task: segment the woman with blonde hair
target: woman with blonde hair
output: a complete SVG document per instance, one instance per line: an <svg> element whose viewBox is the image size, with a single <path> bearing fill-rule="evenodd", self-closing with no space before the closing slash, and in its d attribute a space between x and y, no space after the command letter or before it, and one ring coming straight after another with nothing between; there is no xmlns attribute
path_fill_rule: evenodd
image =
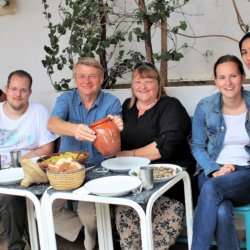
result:
<svg viewBox="0 0 250 250"><path fill-rule="evenodd" d="M149 158L152 163L169 163L176 164L186 169L191 176L194 171L195 162L191 154L188 142L191 130L191 121L185 109L179 101L175 98L167 96L164 87L161 83L159 73L153 64L147 62L143 62L135 65L132 75L132 85L131 83L132 97L124 101L122 110L124 125L124 129L121 133L121 143L122 151L116 156L136 156ZM156 202L153 208L152 218L153 222L153 236L155 249L167 249L174 244L183 226L183 220L184 208L181 202L183 199L183 189L182 182L169 190L166 195L159 198ZM120 238L120 244L122 249L141 249L140 227L139 218L133 209L125 206L116 206L116 225Z"/></svg>

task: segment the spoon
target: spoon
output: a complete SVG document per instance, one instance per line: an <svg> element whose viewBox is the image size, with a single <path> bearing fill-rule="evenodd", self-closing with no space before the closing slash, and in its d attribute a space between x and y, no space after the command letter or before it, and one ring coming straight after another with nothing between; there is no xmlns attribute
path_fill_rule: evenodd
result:
<svg viewBox="0 0 250 250"><path fill-rule="evenodd" d="M78 158L82 153L80 151L75 159L79 159Z"/></svg>

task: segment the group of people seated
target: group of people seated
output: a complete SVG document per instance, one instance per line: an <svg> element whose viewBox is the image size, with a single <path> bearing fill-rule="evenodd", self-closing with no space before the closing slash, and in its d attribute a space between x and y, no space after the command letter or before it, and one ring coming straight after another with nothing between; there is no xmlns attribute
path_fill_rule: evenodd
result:
<svg viewBox="0 0 250 250"><path fill-rule="evenodd" d="M0 152L2 169L10 165L10 150L21 150L22 158L30 158L36 155L45 155L53 152L54 141L61 136L60 151L82 150L91 153L87 163L98 164L105 159L93 145L97 135L88 125L107 116L111 118L121 132L121 150L115 157L132 156L148 157L152 163L172 163L183 167L191 177L195 212L193 229L192 250L208 250L214 237L220 250L240 249L232 211L234 205L250 204L250 167L249 163L250 137L250 93L242 88L246 77L242 62L234 55L223 55L214 64L214 80L219 92L201 100L196 107L192 122L186 110L179 100L166 94L157 69L153 64L146 62L136 64L132 73L131 88L132 96L121 105L117 97L100 89L104 79L104 71L102 65L93 58L82 58L74 65L73 74L76 89L65 92L57 98L54 108L50 114L43 105L28 102L32 91L32 78L29 73L23 70L16 70L9 75L4 92L0 91ZM184 200L182 183L176 185L159 198L153 207L152 217L153 229L153 240L155 249L167 249L174 244L183 226L184 208ZM97 229L94 203L78 202L76 211L68 209L64 200L56 200L53 205L54 222L56 234L70 241L74 241L84 227L84 248L90 250L97 248ZM23 250L25 246L23 239L26 210L25 198L0 194L0 213L8 238L8 250ZM114 210L115 224L120 240L120 249L141 249L140 226L139 216L133 209L125 206L116 206ZM250 71L250 33L246 33L239 43L242 60ZM198 187L200 193L198 198Z"/></svg>

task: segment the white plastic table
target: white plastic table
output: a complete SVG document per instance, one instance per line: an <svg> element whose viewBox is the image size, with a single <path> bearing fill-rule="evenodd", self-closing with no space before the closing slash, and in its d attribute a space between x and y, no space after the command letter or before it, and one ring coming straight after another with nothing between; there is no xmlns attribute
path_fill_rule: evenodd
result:
<svg viewBox="0 0 250 250"><path fill-rule="evenodd" d="M37 196L32 192L28 189L24 189L20 188L20 184L15 184L17 185L4 186L0 186L0 193L3 194L18 196L21 196L26 198L27 213L29 230L31 249L34 250L48 250L46 228L44 226L44 218L41 206L41 204ZM45 188L42 190L46 190L46 186ZM38 230L38 235L37 232L37 228ZM38 242L38 238L39 236L39 240ZM40 246L39 248L39 244L40 242Z"/></svg>
<svg viewBox="0 0 250 250"><path fill-rule="evenodd" d="M183 180L184 184L185 203L188 237L188 242L189 248L191 247L192 233L193 210L192 209L192 198L190 180L188 173L184 171L155 190L148 200L146 208L146 213L143 209L142 206L128 196L123 197L107 197L92 195L91 194L87 195L77 194L70 192L66 192L51 190L46 191L43 195L41 205L42 203L42 210L47 214L44 217L47 230L47 234L49 247L50 250L56 250L56 242L54 225L53 220L53 212L52 208L53 202L57 199L75 200L80 201L95 202L96 209L99 250L113 250L113 244L109 205L112 204L129 206L135 209L140 217L142 248L145 250L153 250L152 221L151 223L152 208L155 201L159 197L178 182ZM147 190L142 192L148 192Z"/></svg>

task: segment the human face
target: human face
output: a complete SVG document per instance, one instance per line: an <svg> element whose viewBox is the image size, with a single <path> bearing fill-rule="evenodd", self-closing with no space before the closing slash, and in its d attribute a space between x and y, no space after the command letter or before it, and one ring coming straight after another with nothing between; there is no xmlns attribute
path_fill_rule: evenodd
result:
<svg viewBox="0 0 250 250"><path fill-rule="evenodd" d="M25 77L21 77L17 75L13 75L10 80L9 85L5 87L5 90L7 98L7 103L10 107L16 111L22 111L26 109L28 105L28 101L32 91L31 92L30 86L29 79Z"/></svg>
<svg viewBox="0 0 250 250"><path fill-rule="evenodd" d="M132 89L134 93L134 94L139 101L145 103L145 104L149 104L157 100L157 96L159 87L159 85L156 79L152 78L143 78L138 74L137 74L133 77L132 84Z"/></svg>
<svg viewBox="0 0 250 250"><path fill-rule="evenodd" d="M222 94L224 98L233 98L241 96L241 91L242 85L245 79L245 75L242 75L239 70L238 65L234 62L226 62L218 65L216 70L216 74L215 83L219 90Z"/></svg>
<svg viewBox="0 0 250 250"><path fill-rule="evenodd" d="M94 97L98 97L97 96L101 88L101 85L103 81L103 77L101 74L100 70L95 67L80 64L76 66L75 73L75 79L76 85L82 98Z"/></svg>
<svg viewBox="0 0 250 250"><path fill-rule="evenodd" d="M250 70L250 38L247 38L242 44L241 53L243 61L247 68Z"/></svg>

